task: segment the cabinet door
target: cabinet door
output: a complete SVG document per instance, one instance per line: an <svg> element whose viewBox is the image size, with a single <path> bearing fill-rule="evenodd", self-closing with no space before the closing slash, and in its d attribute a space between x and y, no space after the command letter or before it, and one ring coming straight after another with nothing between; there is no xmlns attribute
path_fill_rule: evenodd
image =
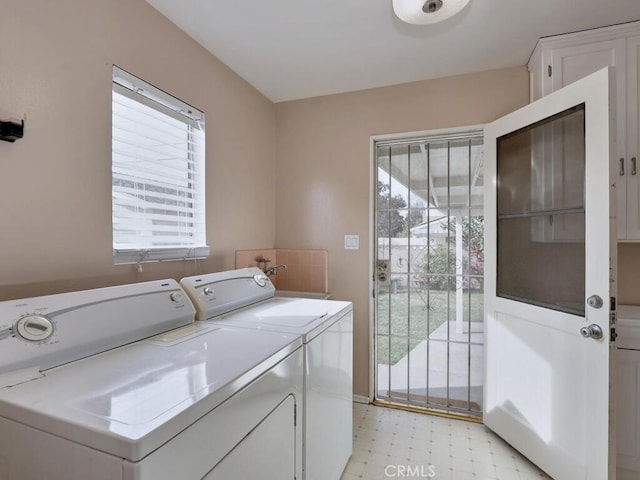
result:
<svg viewBox="0 0 640 480"><path fill-rule="evenodd" d="M640 35L627 40L627 115L627 129L626 133L628 166L626 174L627 201L626 216L627 221L625 237L618 237L630 240L640 240L640 167L639 160L640 146L639 121L638 114L640 107ZM622 211L619 205L618 212Z"/></svg>
<svg viewBox="0 0 640 480"><path fill-rule="evenodd" d="M625 67L625 38L609 40L555 48L552 49L551 62L552 69L551 78L553 92L605 67L610 66L615 66L618 74L617 88L624 86L624 71L620 72Z"/></svg>
<svg viewBox="0 0 640 480"><path fill-rule="evenodd" d="M627 193L627 186L632 168L630 160L625 157L626 115L625 89L626 77L625 38L620 38L576 45L553 48L550 59L551 77L547 80L551 82L551 91L555 91L609 65L615 67L616 85L616 131L617 141L615 165L611 165L616 173L611 178L616 188L617 218L618 239L625 239L629 236L626 217Z"/></svg>
<svg viewBox="0 0 640 480"><path fill-rule="evenodd" d="M630 163L625 157L626 104L625 99L626 70L625 45L625 38L607 40L563 47L553 48L551 55L551 90L556 91L584 77L605 67L616 67L616 132L618 141L616 149L616 163L615 167L616 175L611 177L616 187L617 218L618 226L618 238L622 239L627 238L626 206L627 202L627 179L631 170Z"/></svg>
<svg viewBox="0 0 640 480"><path fill-rule="evenodd" d="M617 403L616 408L617 426L616 430L617 438L617 461L618 467L633 471L640 472L640 421L638 408L640 400L640 351L633 350L617 349L616 373L617 377L616 391Z"/></svg>

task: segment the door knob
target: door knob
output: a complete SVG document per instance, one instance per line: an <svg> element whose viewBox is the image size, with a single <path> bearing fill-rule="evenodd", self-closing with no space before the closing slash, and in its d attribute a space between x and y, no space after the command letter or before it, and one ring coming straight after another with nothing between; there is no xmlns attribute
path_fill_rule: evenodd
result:
<svg viewBox="0 0 640 480"><path fill-rule="evenodd" d="M580 333L583 337L587 338L600 339L603 337L603 332L601 328L596 324L591 324L591 325L580 328Z"/></svg>
<svg viewBox="0 0 640 480"><path fill-rule="evenodd" d="M597 295L592 295L587 299L587 303L590 307L598 309L602 307L603 305L603 301L601 297Z"/></svg>

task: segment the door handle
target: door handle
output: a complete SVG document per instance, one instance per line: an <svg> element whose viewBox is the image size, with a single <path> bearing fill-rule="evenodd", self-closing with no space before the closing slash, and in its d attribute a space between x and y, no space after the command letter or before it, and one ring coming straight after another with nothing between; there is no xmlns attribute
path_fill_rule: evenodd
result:
<svg viewBox="0 0 640 480"><path fill-rule="evenodd" d="M580 334L585 338L592 338L597 340L603 338L603 332L600 326L596 324L591 324L591 325L580 328Z"/></svg>
<svg viewBox="0 0 640 480"><path fill-rule="evenodd" d="M601 297L597 295L591 295L587 300L587 304L591 307L597 309L601 308L603 305L603 301Z"/></svg>

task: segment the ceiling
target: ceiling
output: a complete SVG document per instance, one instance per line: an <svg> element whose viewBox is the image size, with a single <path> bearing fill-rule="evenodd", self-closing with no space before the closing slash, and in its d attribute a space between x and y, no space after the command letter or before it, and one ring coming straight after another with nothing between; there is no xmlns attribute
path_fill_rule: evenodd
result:
<svg viewBox="0 0 640 480"><path fill-rule="evenodd" d="M393 15L392 0L231 0L223 1L201 0L146 0L153 6L273 102L278 102L344 92L493 69L525 65L539 37L626 22L640 19L640 0L471 0L460 14L438 24L419 26L405 24Z"/></svg>

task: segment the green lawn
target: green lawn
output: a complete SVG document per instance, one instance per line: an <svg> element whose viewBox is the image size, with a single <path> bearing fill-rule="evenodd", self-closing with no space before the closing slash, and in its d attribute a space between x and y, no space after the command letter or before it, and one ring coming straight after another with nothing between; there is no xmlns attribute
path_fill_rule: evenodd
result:
<svg viewBox="0 0 640 480"><path fill-rule="evenodd" d="M380 364L395 364L420 342L428 337L430 333L449 319L451 321L456 320L456 297L455 290L448 291L405 289L399 289L395 294L387 291L379 291L377 297L377 320L378 326L377 335L377 357ZM463 321L483 322L483 294L464 292L463 297ZM391 350L391 355L389 360L389 346Z"/></svg>

